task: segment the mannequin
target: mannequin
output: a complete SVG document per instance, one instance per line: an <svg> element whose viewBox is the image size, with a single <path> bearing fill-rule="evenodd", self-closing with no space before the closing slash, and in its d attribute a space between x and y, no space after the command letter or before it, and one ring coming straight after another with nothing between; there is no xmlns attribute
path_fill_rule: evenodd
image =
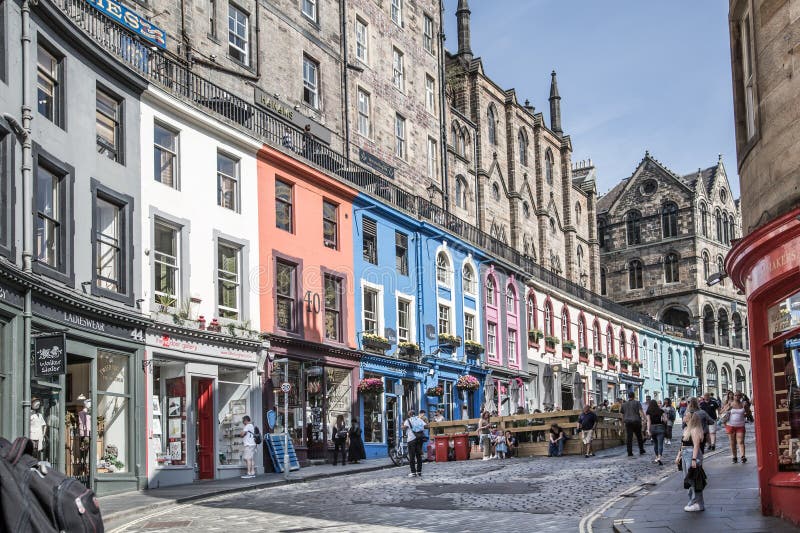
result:
<svg viewBox="0 0 800 533"><path fill-rule="evenodd" d="M79 437L89 437L91 433L91 417L90 419L91 400L86 398L83 402L84 406L81 411L78 412L79 426Z"/></svg>
<svg viewBox="0 0 800 533"><path fill-rule="evenodd" d="M45 420L40 411L41 407L41 401L37 398L33 398L31 404L30 427L30 440L33 441L35 451L37 456L40 456L43 449L46 437L47 425Z"/></svg>

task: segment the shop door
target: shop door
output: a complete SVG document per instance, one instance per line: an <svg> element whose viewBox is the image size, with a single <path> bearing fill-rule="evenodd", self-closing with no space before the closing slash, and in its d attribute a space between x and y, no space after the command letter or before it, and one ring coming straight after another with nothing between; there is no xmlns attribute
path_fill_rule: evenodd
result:
<svg viewBox="0 0 800 533"><path fill-rule="evenodd" d="M91 359L68 354L65 387L66 409L65 407L64 432L65 440L64 444L65 470L66 475L77 479L87 487L93 487L93 474L91 466L103 453L98 454L96 437L94 433L93 422L95 415L92 406L92 381L93 365Z"/></svg>
<svg viewBox="0 0 800 533"><path fill-rule="evenodd" d="M397 396L387 395L386 398L386 422L387 442L389 451L397 446L397 437L399 413L398 400Z"/></svg>
<svg viewBox="0 0 800 533"><path fill-rule="evenodd" d="M214 430L213 397L214 382L213 379L197 379L197 425L196 429L197 441L197 459L199 474L199 479L214 479L214 469L215 465L214 456Z"/></svg>

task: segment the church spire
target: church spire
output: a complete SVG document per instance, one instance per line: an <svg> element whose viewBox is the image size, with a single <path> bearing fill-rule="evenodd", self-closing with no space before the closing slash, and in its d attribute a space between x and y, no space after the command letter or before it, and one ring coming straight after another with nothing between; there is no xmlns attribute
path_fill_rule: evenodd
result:
<svg viewBox="0 0 800 533"><path fill-rule="evenodd" d="M458 46L458 55L468 62L471 62L473 56L471 48L470 23L470 12L467 0L459 0L456 12L457 20Z"/></svg>
<svg viewBox="0 0 800 533"><path fill-rule="evenodd" d="M558 92L556 73L553 69L551 76L551 84L549 101L550 103L550 112L551 130L555 133L562 134L560 102L561 98Z"/></svg>

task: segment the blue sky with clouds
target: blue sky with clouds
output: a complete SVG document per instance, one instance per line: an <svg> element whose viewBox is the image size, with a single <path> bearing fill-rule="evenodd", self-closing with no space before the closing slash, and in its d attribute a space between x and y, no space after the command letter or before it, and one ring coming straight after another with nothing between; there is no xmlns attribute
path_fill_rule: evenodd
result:
<svg viewBox="0 0 800 533"><path fill-rule="evenodd" d="M527 98L549 120L549 87L551 70L556 69L562 104L563 129L572 137L574 162L591 157L598 170L598 193L605 193L617 182L631 174L647 150L670 169L682 175L713 165L721 152L734 194L739 190L735 153L727 14L728 0L470 0L473 54L482 58L485 72L505 89L514 88L521 103ZM456 10L457 0L445 0L447 49L457 51Z"/></svg>

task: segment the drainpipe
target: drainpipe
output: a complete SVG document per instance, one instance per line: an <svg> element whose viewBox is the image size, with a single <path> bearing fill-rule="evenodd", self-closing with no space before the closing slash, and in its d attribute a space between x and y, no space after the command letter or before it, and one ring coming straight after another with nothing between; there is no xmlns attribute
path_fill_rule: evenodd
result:
<svg viewBox="0 0 800 533"><path fill-rule="evenodd" d="M31 45L30 22L30 0L23 0L21 8L22 86L22 140L22 162L21 167L23 207L22 219L23 223L23 249L22 254L23 270L26 274L30 274L32 270L32 252L33 238L31 217L33 208L32 149L31 129L32 111L30 103L31 84L30 73L30 49ZM30 434L31 377L31 324L32 294L29 286L25 292L23 314L23 395L22 403L23 417L23 435L27 438Z"/></svg>
<svg viewBox="0 0 800 533"><path fill-rule="evenodd" d="M342 71L343 109L343 121L345 137L345 142L344 151L346 159L346 165L349 169L350 163L350 135L349 112L349 77L348 68L349 60L347 38L346 9L345 0L339 0L340 18L340 27L341 41Z"/></svg>
<svg viewBox="0 0 800 533"><path fill-rule="evenodd" d="M426 340L426 335L424 331L425 326L423 322L424 318L423 293L423 288L424 278L422 264L422 237L419 231L414 233L414 237L416 241L416 252L415 263L417 278L416 288L417 304L417 335L420 336L420 331L422 331L422 340ZM421 354L425 355L425 350L423 349ZM420 346L424 346L423 342L420 342Z"/></svg>
<svg viewBox="0 0 800 533"><path fill-rule="evenodd" d="M439 93L440 147L440 152L442 175L443 207L446 212L449 212L449 185L447 151L447 129L445 109L446 102L445 87L445 78L444 43L445 35L443 29L442 23L444 15L444 8L443 1L439 0L439 7L440 13L437 44L438 48Z"/></svg>

